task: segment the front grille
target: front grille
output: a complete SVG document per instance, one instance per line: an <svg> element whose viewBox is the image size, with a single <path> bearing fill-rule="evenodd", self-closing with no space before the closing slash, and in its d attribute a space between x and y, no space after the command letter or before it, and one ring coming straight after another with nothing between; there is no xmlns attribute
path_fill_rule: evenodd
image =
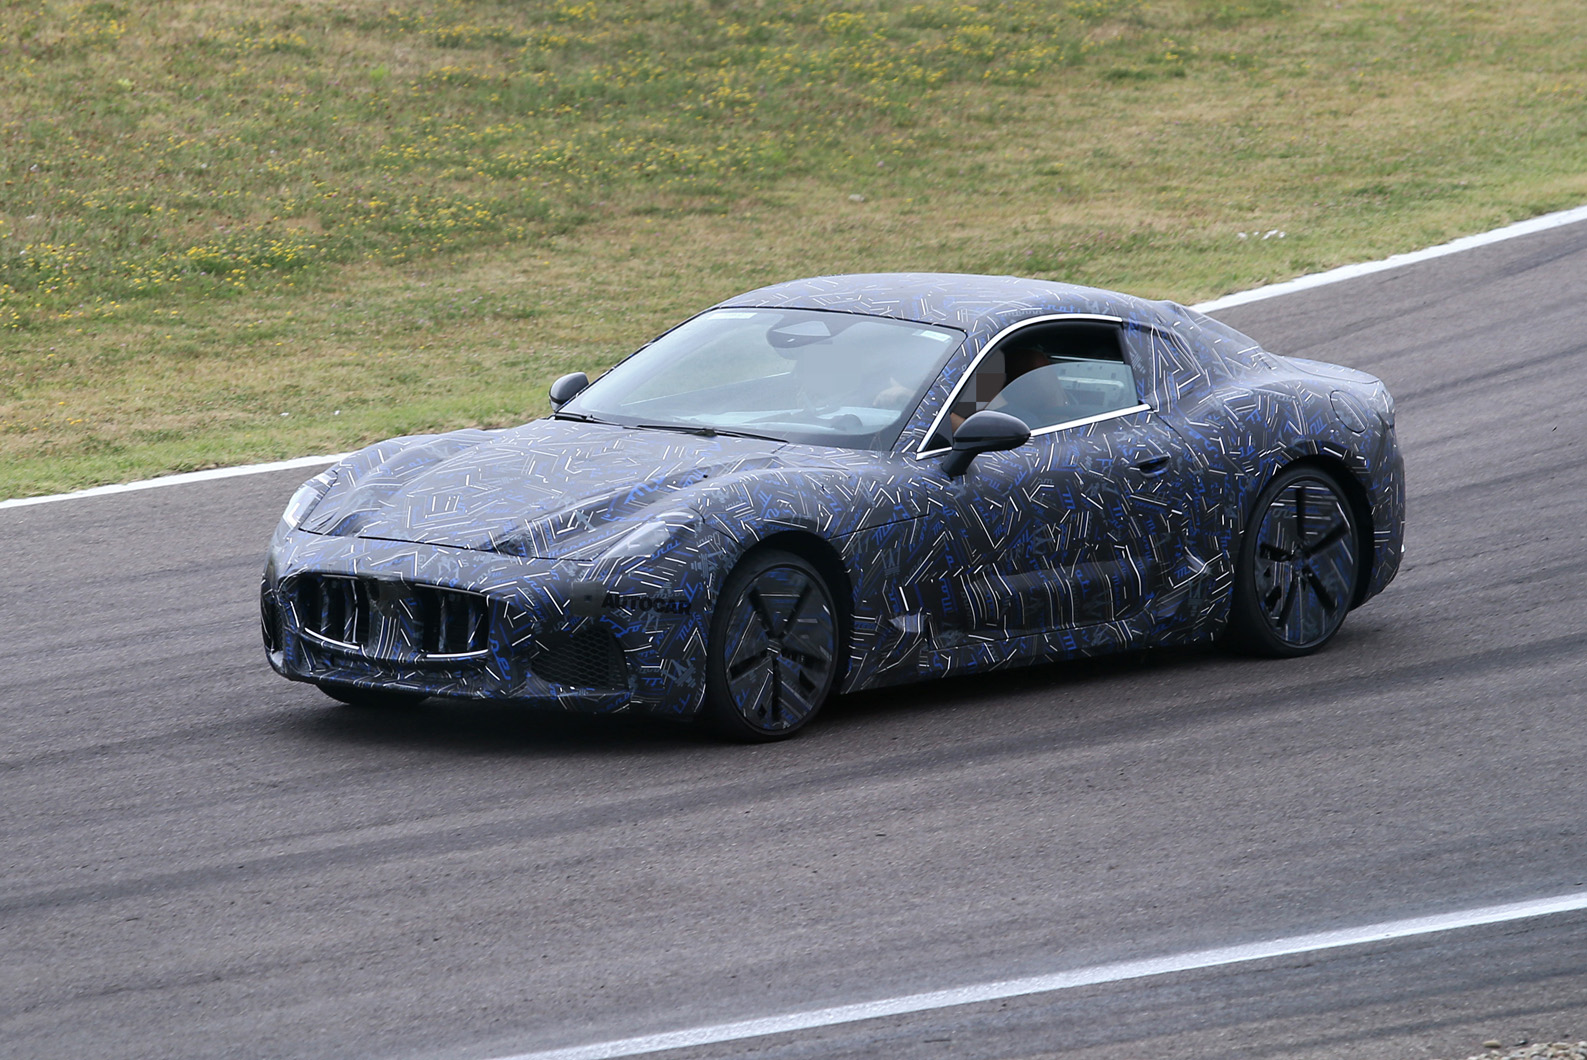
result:
<svg viewBox="0 0 1587 1060"><path fill-rule="evenodd" d="M627 666L620 643L610 631L595 625L585 625L574 631L553 631L537 637L529 661L531 671L538 677L550 683L586 688L607 689L621 689L627 686Z"/></svg>
<svg viewBox="0 0 1587 1060"><path fill-rule="evenodd" d="M483 652L487 646L489 630L489 614L486 598L477 594L424 586L414 586L422 614L423 642L421 651L427 654L446 655L462 655Z"/></svg>
<svg viewBox="0 0 1587 1060"><path fill-rule="evenodd" d="M382 658L458 659L483 655L488 647L490 609L487 598L476 593L391 580L339 575L303 574L294 580L289 593L298 627L312 639L328 645Z"/></svg>
<svg viewBox="0 0 1587 1060"><path fill-rule="evenodd" d="M351 577L305 575L297 580L294 597L294 609L300 628L321 639L352 648L369 647L372 608L369 587L364 580Z"/></svg>

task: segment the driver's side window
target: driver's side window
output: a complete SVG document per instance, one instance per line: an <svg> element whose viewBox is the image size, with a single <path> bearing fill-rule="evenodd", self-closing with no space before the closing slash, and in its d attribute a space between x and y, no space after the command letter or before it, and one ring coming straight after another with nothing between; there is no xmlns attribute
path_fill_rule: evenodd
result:
<svg viewBox="0 0 1587 1060"><path fill-rule="evenodd" d="M1008 335L981 360L973 374L958 391L950 407L949 423L954 430L974 412L990 409L1014 415L1035 431L1135 406L1139 403L1131 370L1123 358L1118 325L1103 321L1055 321L1030 325Z"/></svg>

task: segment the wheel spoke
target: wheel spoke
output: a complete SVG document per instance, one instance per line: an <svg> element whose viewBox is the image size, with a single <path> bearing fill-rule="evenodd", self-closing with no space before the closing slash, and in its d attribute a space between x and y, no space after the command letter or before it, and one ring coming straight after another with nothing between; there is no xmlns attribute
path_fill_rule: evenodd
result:
<svg viewBox="0 0 1587 1060"><path fill-rule="evenodd" d="M830 661L830 613L824 605L810 615L796 616L786 624L782 641L783 654L793 658L805 665L827 665ZM810 639L813 633L818 640Z"/></svg>
<svg viewBox="0 0 1587 1060"><path fill-rule="evenodd" d="M788 702L785 706L793 712L795 721L814 710L816 704L812 702L812 694L821 686L800 668L790 666L788 677L780 686Z"/></svg>
<svg viewBox="0 0 1587 1060"><path fill-rule="evenodd" d="M1281 632L1287 629L1292 615L1298 594L1299 582L1298 572L1292 572L1286 583L1286 591L1283 606L1276 619L1275 624Z"/></svg>
<svg viewBox="0 0 1587 1060"><path fill-rule="evenodd" d="M774 659L770 668L770 697L767 720L772 724L778 724L781 720L782 694L783 687L781 673L781 667L778 661Z"/></svg>
<svg viewBox="0 0 1587 1060"><path fill-rule="evenodd" d="M730 668L748 656L764 656L767 639L763 633L758 634L753 631L748 615L746 613L739 622L735 623L731 650L727 654L727 661Z"/></svg>
<svg viewBox="0 0 1587 1060"><path fill-rule="evenodd" d="M758 587L752 587L747 594L747 599L767 636L776 636L778 631L772 620L769 609Z"/></svg>
<svg viewBox="0 0 1587 1060"><path fill-rule="evenodd" d="M812 583L808 579L804 579L798 595L783 622L778 634L786 636L793 628L798 619L800 612L809 598L813 587Z"/></svg>
<svg viewBox="0 0 1587 1060"><path fill-rule="evenodd" d="M738 710L744 717L765 714L765 704L770 688L771 676L770 667L763 666L750 669L737 679L729 682L729 687Z"/></svg>
<svg viewBox="0 0 1587 1060"><path fill-rule="evenodd" d="M1342 540L1349 531L1348 525L1344 520L1340 520L1309 546L1304 546L1301 550L1302 557L1309 558L1316 555Z"/></svg>
<svg viewBox="0 0 1587 1060"><path fill-rule="evenodd" d="M797 647L785 639L781 652L782 656L802 667L817 669L823 669L830 664L830 660L827 656L808 649Z"/></svg>
<svg viewBox="0 0 1587 1060"><path fill-rule="evenodd" d="M1332 613L1337 607L1337 600L1331 591L1314 571L1307 571L1306 580L1328 613Z"/></svg>
<svg viewBox="0 0 1587 1060"><path fill-rule="evenodd" d="M1295 545L1298 549L1305 542L1306 486L1301 483L1296 485L1293 491L1294 495L1294 511Z"/></svg>
<svg viewBox="0 0 1587 1060"><path fill-rule="evenodd" d="M764 713L766 696L769 690L768 644L763 621L752 607L740 607L728 634L730 647L727 653L724 669L730 692L740 712L746 717Z"/></svg>
<svg viewBox="0 0 1587 1060"><path fill-rule="evenodd" d="M1284 587L1287 582L1281 582L1275 579L1274 587L1262 598L1262 605L1264 613L1277 624L1282 624L1277 617L1275 611L1284 597Z"/></svg>
<svg viewBox="0 0 1587 1060"><path fill-rule="evenodd" d="M833 645L831 641L832 614L825 600L810 591L808 584L784 628L781 652L799 665L823 670L831 665Z"/></svg>
<svg viewBox="0 0 1587 1060"><path fill-rule="evenodd" d="M730 664L726 671L730 681L736 680L750 670L764 662L768 656L767 651L763 649L744 658Z"/></svg>

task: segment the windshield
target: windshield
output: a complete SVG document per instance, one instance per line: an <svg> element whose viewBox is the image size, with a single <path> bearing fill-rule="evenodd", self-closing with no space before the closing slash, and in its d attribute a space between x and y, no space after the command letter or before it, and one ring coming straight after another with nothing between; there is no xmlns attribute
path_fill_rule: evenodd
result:
<svg viewBox="0 0 1587 1060"><path fill-rule="evenodd" d="M561 412L632 426L658 426L752 434L785 441L868 449L890 449L919 401L964 335L953 329L856 314L790 309L719 309L691 319L623 361L564 406Z"/></svg>

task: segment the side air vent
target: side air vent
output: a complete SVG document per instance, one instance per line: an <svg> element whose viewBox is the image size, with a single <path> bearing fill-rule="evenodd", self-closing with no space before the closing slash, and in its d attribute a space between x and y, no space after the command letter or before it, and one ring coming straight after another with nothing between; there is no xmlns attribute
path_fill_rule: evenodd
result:
<svg viewBox="0 0 1587 1060"><path fill-rule="evenodd" d="M486 597L475 593L403 582L341 575L309 574L297 576L289 590L294 616L300 629L312 640L333 647L381 658L417 658L439 661L470 658L484 655L488 647L490 608Z"/></svg>
<svg viewBox="0 0 1587 1060"><path fill-rule="evenodd" d="M586 688L605 689L621 689L627 686L627 666L620 644L610 631L595 625L586 625L574 632L554 631L538 636L530 657L530 669L538 677L550 683Z"/></svg>
<svg viewBox="0 0 1587 1060"><path fill-rule="evenodd" d="M280 651L282 646L281 631L281 618L279 610L270 596L265 585L261 583L260 604L261 634L267 651L273 653Z"/></svg>

